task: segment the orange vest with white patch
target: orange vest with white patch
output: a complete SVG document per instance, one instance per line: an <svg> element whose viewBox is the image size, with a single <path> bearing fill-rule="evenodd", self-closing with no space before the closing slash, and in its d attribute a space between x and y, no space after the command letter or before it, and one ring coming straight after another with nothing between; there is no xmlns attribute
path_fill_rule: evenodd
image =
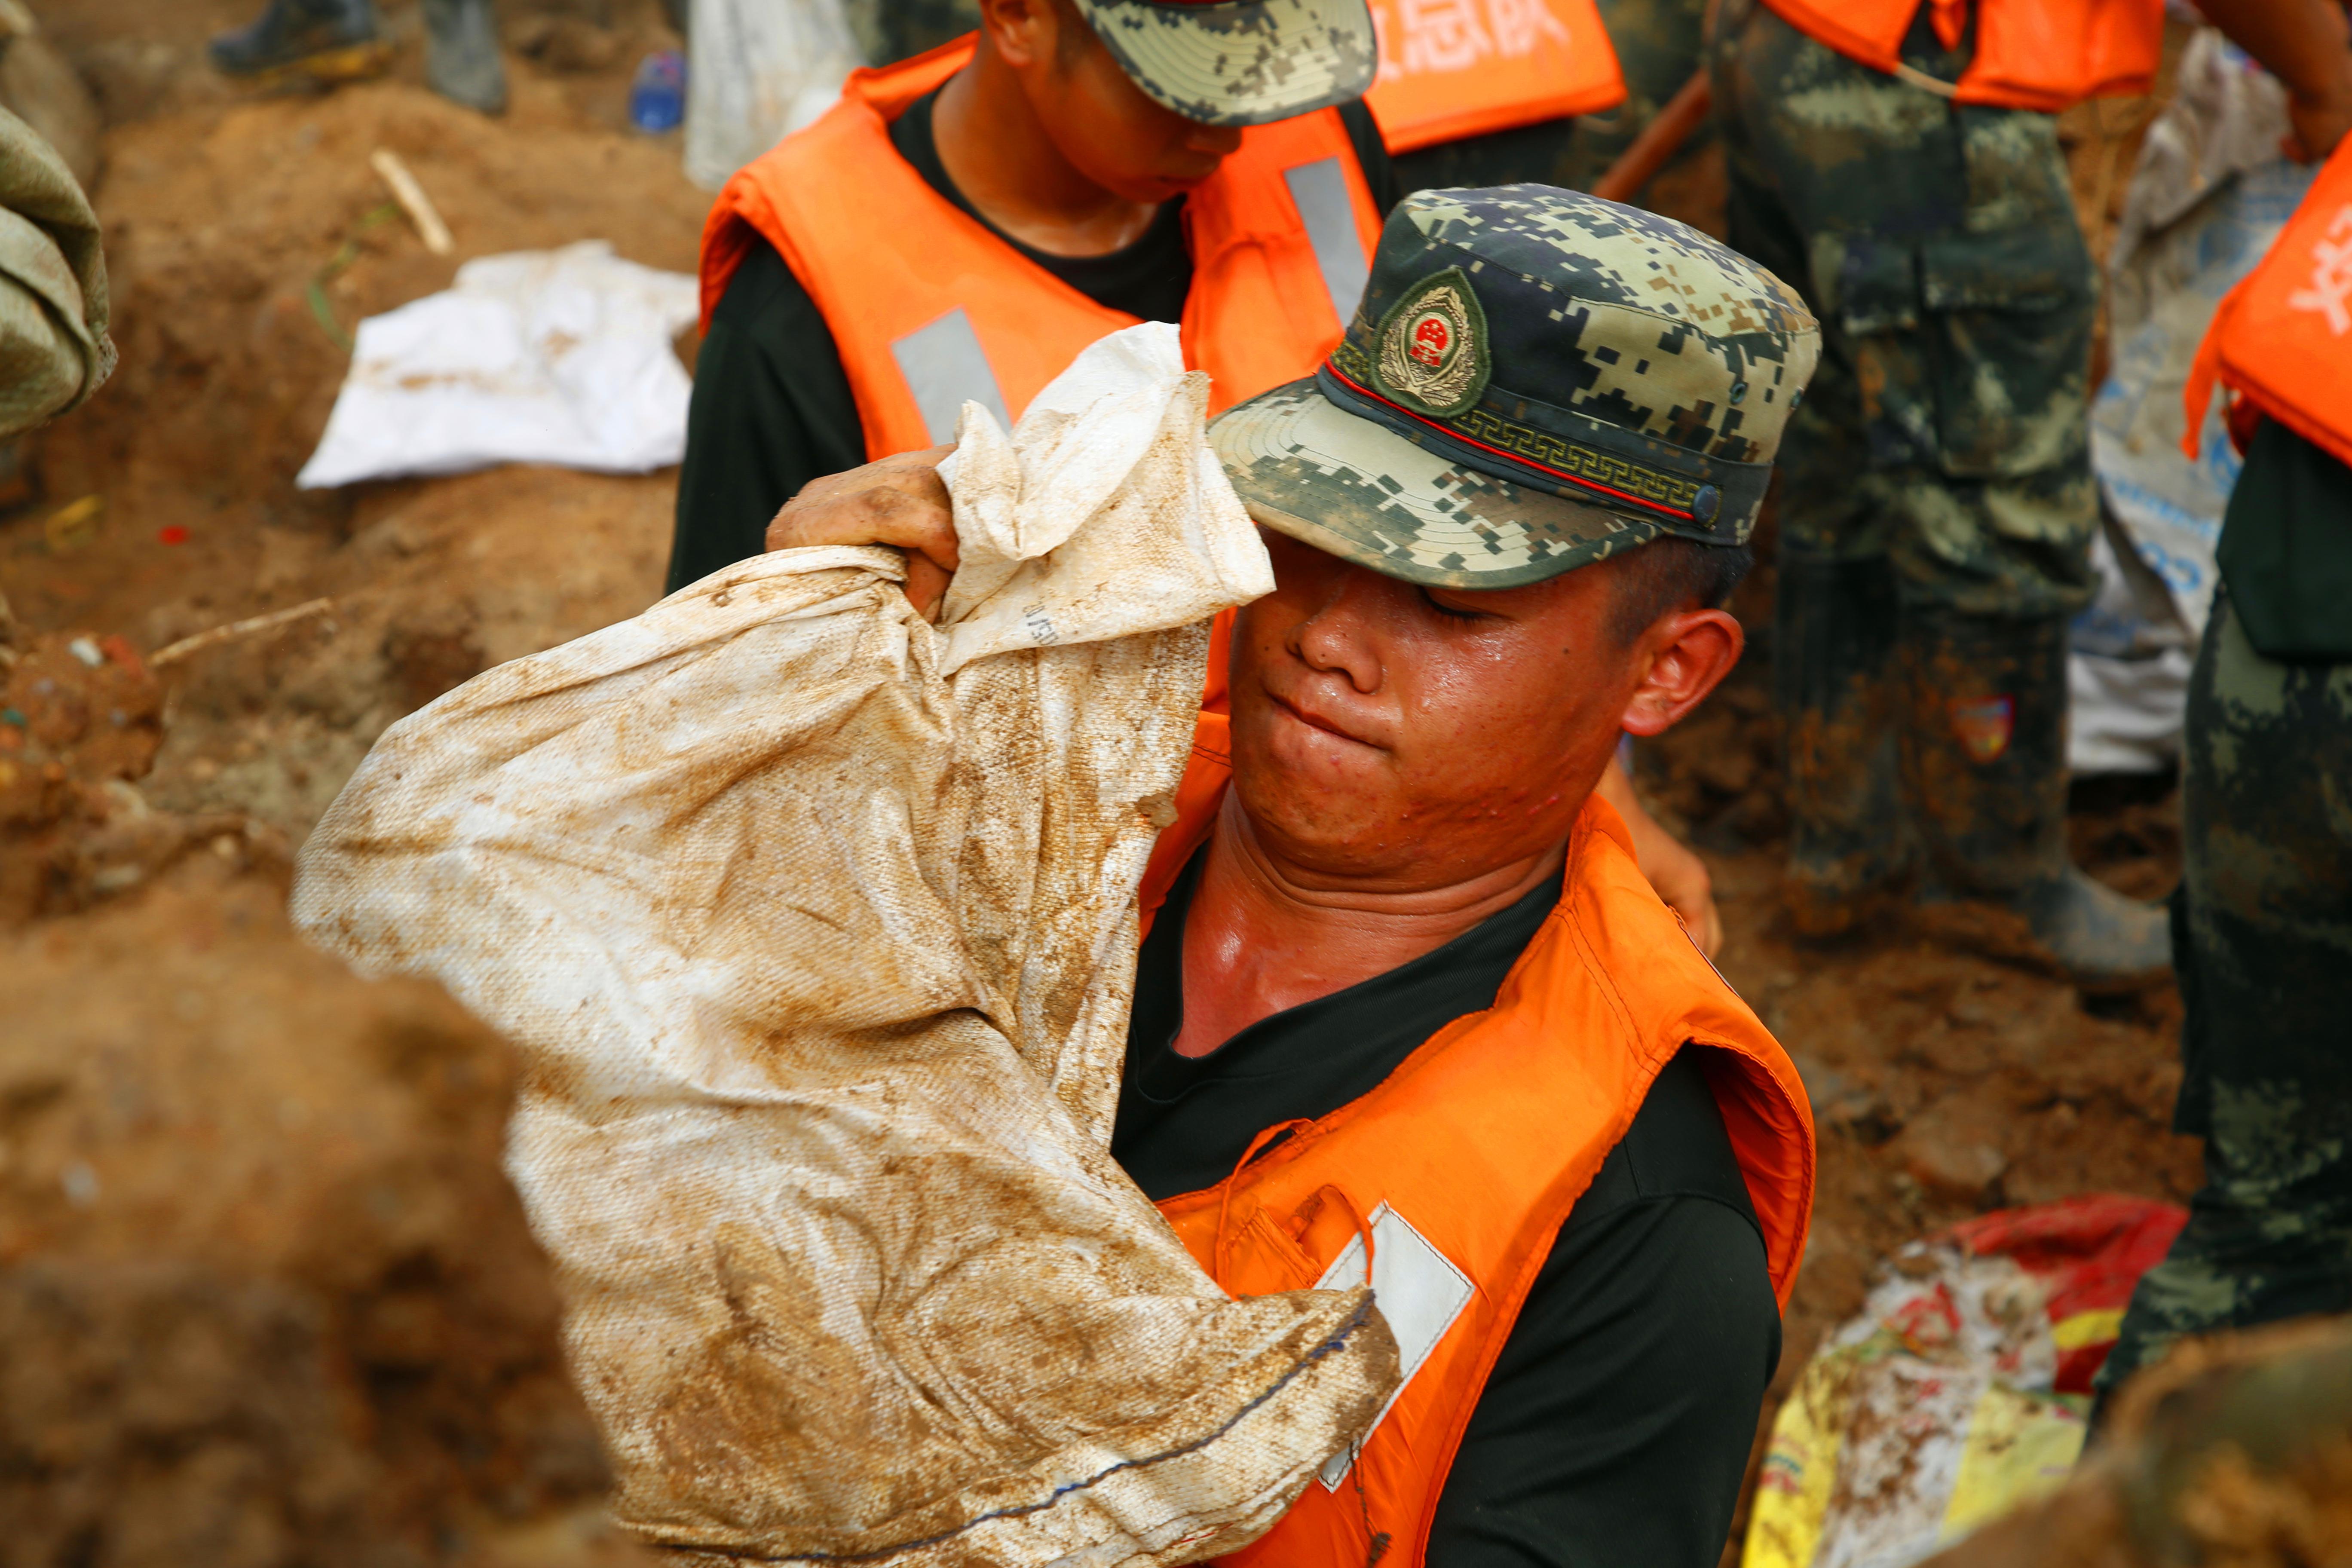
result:
<svg viewBox="0 0 2352 1568"><path fill-rule="evenodd" d="M1431 1037L1370 1093L1319 1120L1269 1127L1226 1183L1159 1204L1194 1258L1235 1297L1369 1280L1399 1343L1406 1381L1358 1451L1336 1458L1265 1537L1221 1561L1257 1568L1423 1568L1430 1526L1469 1416L1562 1223L1627 1130L1658 1073L1686 1043L1710 1047L1704 1063L1762 1230L1773 1290L1785 1309L1808 1231L1816 1162L1811 1110L1794 1068L1767 1029L1710 965L1641 874L1621 818L1595 794L1572 829L1560 901L1505 980L1492 1008L1462 1016ZM1192 758L1139 891L1147 922L1210 829L1231 777L1222 621Z"/></svg>
<svg viewBox="0 0 2352 1568"><path fill-rule="evenodd" d="M2345 463L2352 464L2352 137L2347 137L2323 166L2298 207L2261 263L2225 296L2216 311L2187 381L2184 448L2194 459L2216 382L2236 394L2231 426L2243 440L2258 415L2274 418Z"/></svg>
<svg viewBox="0 0 2352 1568"><path fill-rule="evenodd" d="M2147 93L2160 64L2163 33L2162 0L1978 0L1974 7L1975 49L1953 96L1958 102L2057 113L2092 98ZM1827 47L1882 71L1895 71L1903 40L1922 5L1930 6L1939 39L1955 47L1970 18L1970 0L1761 0L1769 10Z"/></svg>
<svg viewBox="0 0 2352 1568"><path fill-rule="evenodd" d="M1455 140L1613 108L1628 95L1620 65L1593 0L1453 0L1439 5L1422 0L1370 0L1381 60L1374 84L1365 96L1390 153L1401 154Z"/></svg>
<svg viewBox="0 0 2352 1568"><path fill-rule="evenodd" d="M703 325L756 237L773 245L814 300L834 336L861 420L869 459L951 441L962 403L975 400L1008 425L1084 347L1138 319L1098 304L1039 268L930 187L889 142L888 121L963 68L975 47L970 36L896 66L853 73L833 110L734 174L705 226L700 267ZM1213 376L1212 411L1310 374L1339 339L1361 291L1381 223L1339 114L1328 110L1244 132L1238 149L1185 202L1184 219L1194 273L1181 327L1186 363Z"/></svg>

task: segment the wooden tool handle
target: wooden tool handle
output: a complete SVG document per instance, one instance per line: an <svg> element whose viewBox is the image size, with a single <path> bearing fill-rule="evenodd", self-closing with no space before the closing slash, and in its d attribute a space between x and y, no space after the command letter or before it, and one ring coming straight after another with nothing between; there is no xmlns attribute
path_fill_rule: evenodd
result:
<svg viewBox="0 0 2352 1568"><path fill-rule="evenodd" d="M1708 72L1704 67L1693 74L1630 146L1595 183L1591 194L1609 200L1627 203L1664 166L1706 119L1712 105Z"/></svg>

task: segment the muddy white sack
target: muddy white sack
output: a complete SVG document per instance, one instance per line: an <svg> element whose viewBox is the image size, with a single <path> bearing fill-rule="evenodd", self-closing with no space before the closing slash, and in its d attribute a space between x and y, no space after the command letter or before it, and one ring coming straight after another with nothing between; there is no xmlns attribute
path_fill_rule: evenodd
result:
<svg viewBox="0 0 2352 1568"><path fill-rule="evenodd" d="M1009 437L968 405L950 482L963 563L937 629L912 614L893 551L779 552L714 574L627 623L488 673L390 730L304 847L294 906L303 929L365 971L429 973L517 1041L529 1065L509 1162L565 1289L573 1366L615 1457L619 1517L655 1542L781 1559L877 1553L892 1563L1180 1563L1227 1552L1270 1524L1326 1458L1360 1436L1395 1379L1393 1342L1360 1290L1225 1300L1107 1152L1135 963L1136 886L1188 755L1211 613L1271 587L1265 553L1202 438L1206 378L1181 371L1172 327L1114 334L1045 392Z"/></svg>

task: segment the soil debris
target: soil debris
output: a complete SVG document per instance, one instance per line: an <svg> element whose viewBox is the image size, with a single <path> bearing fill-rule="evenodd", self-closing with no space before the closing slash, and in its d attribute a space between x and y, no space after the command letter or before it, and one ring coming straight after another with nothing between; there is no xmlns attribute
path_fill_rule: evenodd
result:
<svg viewBox="0 0 2352 1568"><path fill-rule="evenodd" d="M677 46L655 0L502 0L513 107L490 121L425 92L415 7L384 7L399 55L388 79L325 96L256 93L219 80L202 63L207 34L250 19L255 0L83 0L42 7L46 37L89 80L107 120L96 204L106 226L123 368L90 404L26 443L31 501L0 514L0 578L16 610L0 755L0 1335L23 1352L0 1362L0 1563L577 1563L621 1551L595 1534L602 1468L555 1349L552 1294L497 1163L512 1070L498 1043L430 987L363 984L293 940L281 915L286 860L385 726L478 671L632 616L659 595L677 476L619 479L523 468L306 495L290 479L317 440L347 360L331 331L443 288L468 257L605 237L633 261L691 271L708 198L680 174L678 140L626 132L628 70L647 48ZM1721 968L1796 1055L1820 1114L1822 1161L1815 1228L1789 1318L1775 1405L1824 1331L1859 1309L1872 1266L1911 1238L1987 1208L2104 1189L2182 1201L2198 1182L2197 1143L2169 1132L2179 1004L2171 990L2091 1003L2022 956L1906 916L1822 943L1790 930L1776 886L1787 821L1769 679L1769 574L1739 597L1752 651L1732 684L1682 729L1642 748L1639 787L1708 858L1729 935ZM2179 873L2177 815L2168 783L2075 792L2076 858L2125 892L2160 896ZM2143 116L2119 102L2063 125L2085 206L2113 208ZM369 156L395 151L447 219L457 254L439 258L394 216ZM102 501L54 543L45 520L90 496ZM1720 204L1720 170L1693 199Z"/></svg>

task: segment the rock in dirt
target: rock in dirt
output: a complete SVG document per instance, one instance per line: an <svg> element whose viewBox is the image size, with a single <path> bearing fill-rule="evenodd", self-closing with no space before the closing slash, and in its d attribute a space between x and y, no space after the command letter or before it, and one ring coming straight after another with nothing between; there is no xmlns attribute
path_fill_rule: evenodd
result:
<svg viewBox="0 0 2352 1568"><path fill-rule="evenodd" d="M1926 1189L1944 1196L1972 1200L1986 1194L2009 1167L2000 1117L1997 1109L1960 1093L1941 1100L1909 1122L1896 1139L1893 1148L1906 1172Z"/></svg>
<svg viewBox="0 0 2352 1568"><path fill-rule="evenodd" d="M133 647L121 637L70 632L27 638L17 636L0 605L0 929L37 914L75 909L137 885L194 847L222 840L222 858L242 861L257 853L285 859L283 842L233 813L175 816L151 811L132 783L147 773L162 741L163 689Z"/></svg>

